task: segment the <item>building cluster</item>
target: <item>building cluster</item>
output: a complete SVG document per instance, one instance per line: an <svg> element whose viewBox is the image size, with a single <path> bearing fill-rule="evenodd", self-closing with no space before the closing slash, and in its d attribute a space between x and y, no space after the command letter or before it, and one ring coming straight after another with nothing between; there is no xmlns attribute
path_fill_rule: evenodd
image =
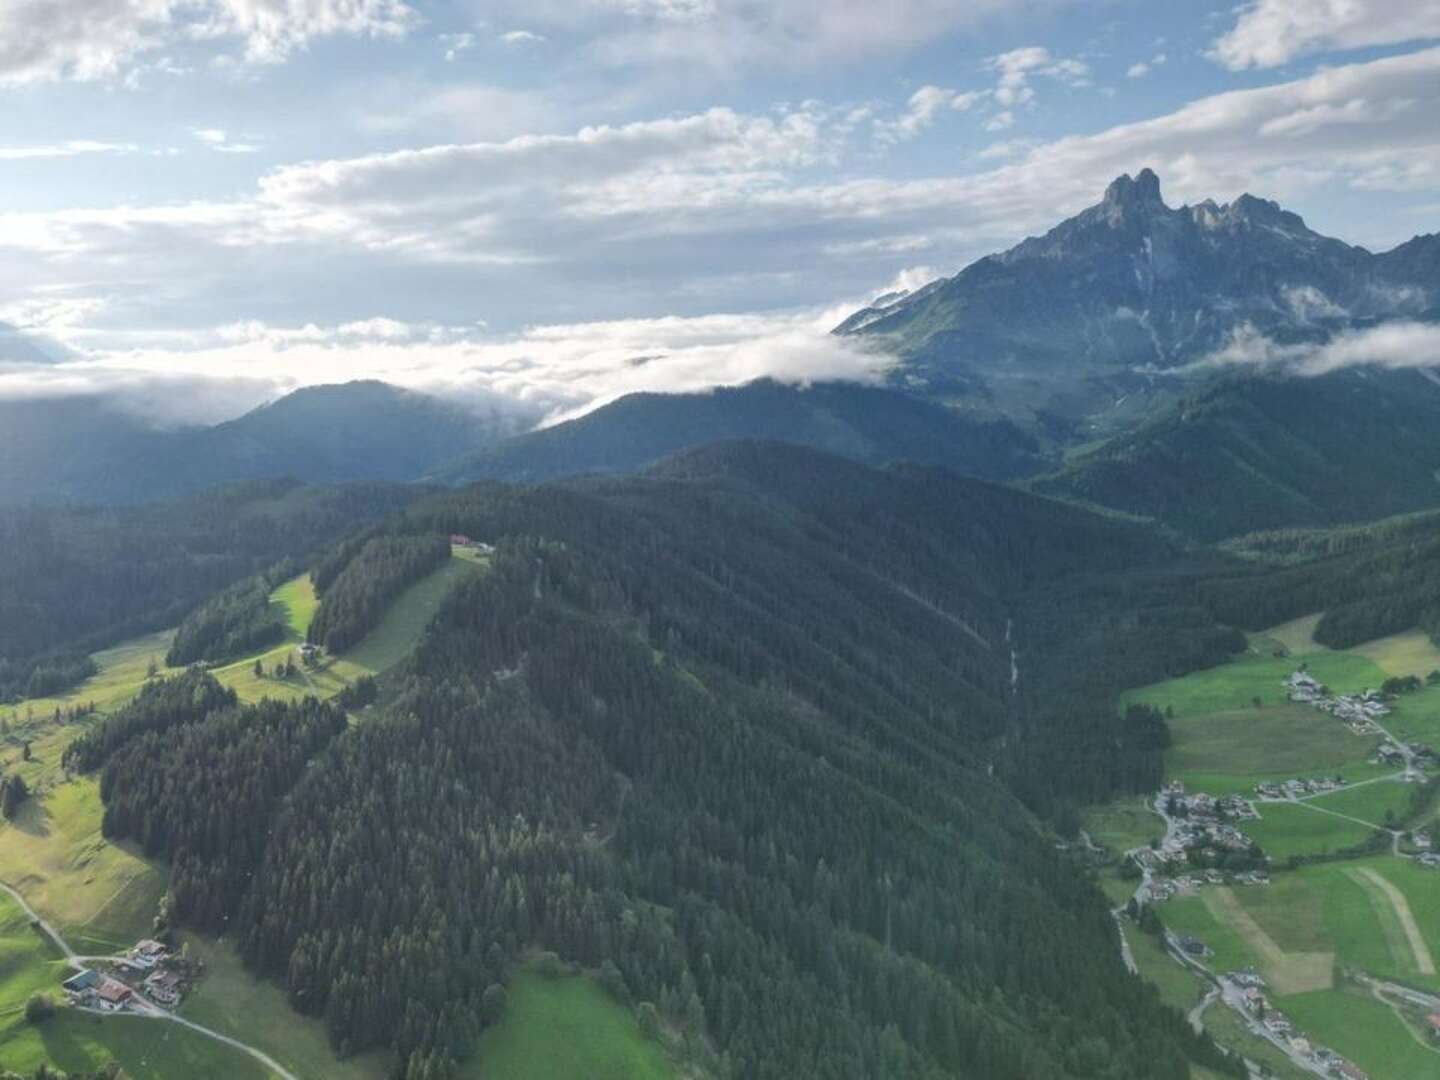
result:
<svg viewBox="0 0 1440 1080"><path fill-rule="evenodd" d="M1268 1034L1272 1040L1286 1048L1295 1057L1312 1063L1326 1074L1339 1080L1366 1080L1367 1074L1329 1048L1316 1045L1293 1025L1286 1016L1271 1006L1265 992L1266 984L1262 977L1251 968L1225 974L1221 979L1237 995L1246 1014Z"/></svg>
<svg viewBox="0 0 1440 1080"><path fill-rule="evenodd" d="M1263 782L1256 785L1257 796L1263 800L1280 800L1295 799L1336 790L1345 786L1347 781L1339 775L1331 777L1305 778L1295 778L1274 782Z"/></svg>
<svg viewBox="0 0 1440 1080"><path fill-rule="evenodd" d="M173 963L168 947L156 941L147 939L138 942L128 951L107 964L113 967L113 973L92 969L84 969L61 984L71 1005L109 1012L123 1011L136 1006L138 994L159 1005L173 1007L179 1004L186 988L186 976Z"/></svg>
<svg viewBox="0 0 1440 1080"><path fill-rule="evenodd" d="M450 542L453 547L471 550L484 555L492 554L495 550L493 545L472 538L463 534L456 533L450 535Z"/></svg>
<svg viewBox="0 0 1440 1080"><path fill-rule="evenodd" d="M1390 713L1390 708L1378 691L1368 690L1356 695L1334 695L1302 667L1284 681L1290 701L1309 704L1342 720L1357 734L1373 734L1378 731L1374 721Z"/></svg>

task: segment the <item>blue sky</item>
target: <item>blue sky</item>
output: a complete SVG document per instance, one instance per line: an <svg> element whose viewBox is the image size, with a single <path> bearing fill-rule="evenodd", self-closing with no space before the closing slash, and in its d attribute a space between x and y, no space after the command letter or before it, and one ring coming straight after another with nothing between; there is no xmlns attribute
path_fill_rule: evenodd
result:
<svg viewBox="0 0 1440 1080"><path fill-rule="evenodd" d="M1250 5L1091 0L450 0L9 0L0 7L0 320L54 343L60 363L0 362L0 395L103 392L165 420L218 418L302 384L371 375L542 416L568 413L632 389L683 389L770 374L862 376L874 363L825 338L824 328L878 291L948 273L1094 202L1114 174L1154 166L1172 204L1250 192L1279 199L1320 230L1379 250L1436 227L1440 217L1440 0L1260 0Z"/></svg>

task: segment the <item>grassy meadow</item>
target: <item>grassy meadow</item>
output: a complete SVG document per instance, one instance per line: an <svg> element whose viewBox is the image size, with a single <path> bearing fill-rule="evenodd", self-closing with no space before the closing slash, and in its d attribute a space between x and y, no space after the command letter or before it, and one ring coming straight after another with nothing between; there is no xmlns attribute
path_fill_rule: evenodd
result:
<svg viewBox="0 0 1440 1080"><path fill-rule="evenodd" d="M643 1035L632 1011L609 996L600 986L584 975L548 976L529 966L516 971L507 985L508 1003L503 1020L482 1034L476 1053L462 1074L471 1080L670 1080L676 1073L661 1045Z"/></svg>

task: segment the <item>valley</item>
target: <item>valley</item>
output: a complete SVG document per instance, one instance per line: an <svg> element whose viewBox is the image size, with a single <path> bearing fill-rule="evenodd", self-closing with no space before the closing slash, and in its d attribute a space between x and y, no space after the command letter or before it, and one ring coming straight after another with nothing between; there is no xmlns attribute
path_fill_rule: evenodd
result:
<svg viewBox="0 0 1440 1080"><path fill-rule="evenodd" d="M1416 754L1413 764L1392 751L1398 740L1427 748L1440 744L1440 678L1426 679L1440 664L1440 653L1426 635L1411 631L1334 650L1312 638L1320 617L1311 615L1250 635L1247 652L1220 666L1129 691L1121 702L1154 706L1169 716L1173 740L1165 756L1165 790L1153 796L1121 801L1087 815L1089 835L1113 855L1126 853L1101 872L1139 966L1173 1005L1194 1013L1218 1041L1285 1076L1341 1075L1341 1059L1375 1080L1403 1080L1440 1073L1440 1047L1428 1018L1439 1010L1440 864L1431 847L1440 837L1440 774L1434 754ZM1420 688L1390 694L1368 730L1360 732L1310 701L1292 699L1305 672L1334 695L1357 695L1392 680L1416 677ZM1227 832L1239 843L1189 840Z"/></svg>

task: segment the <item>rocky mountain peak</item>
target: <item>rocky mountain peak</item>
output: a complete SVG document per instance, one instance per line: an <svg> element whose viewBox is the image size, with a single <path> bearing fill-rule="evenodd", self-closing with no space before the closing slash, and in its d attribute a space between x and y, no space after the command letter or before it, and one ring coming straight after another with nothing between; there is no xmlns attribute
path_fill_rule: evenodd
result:
<svg viewBox="0 0 1440 1080"><path fill-rule="evenodd" d="M1128 174L1124 174L1110 183L1105 192L1103 205L1109 208L1124 209L1135 207L1165 207L1157 174L1148 167L1143 169L1133 178Z"/></svg>

